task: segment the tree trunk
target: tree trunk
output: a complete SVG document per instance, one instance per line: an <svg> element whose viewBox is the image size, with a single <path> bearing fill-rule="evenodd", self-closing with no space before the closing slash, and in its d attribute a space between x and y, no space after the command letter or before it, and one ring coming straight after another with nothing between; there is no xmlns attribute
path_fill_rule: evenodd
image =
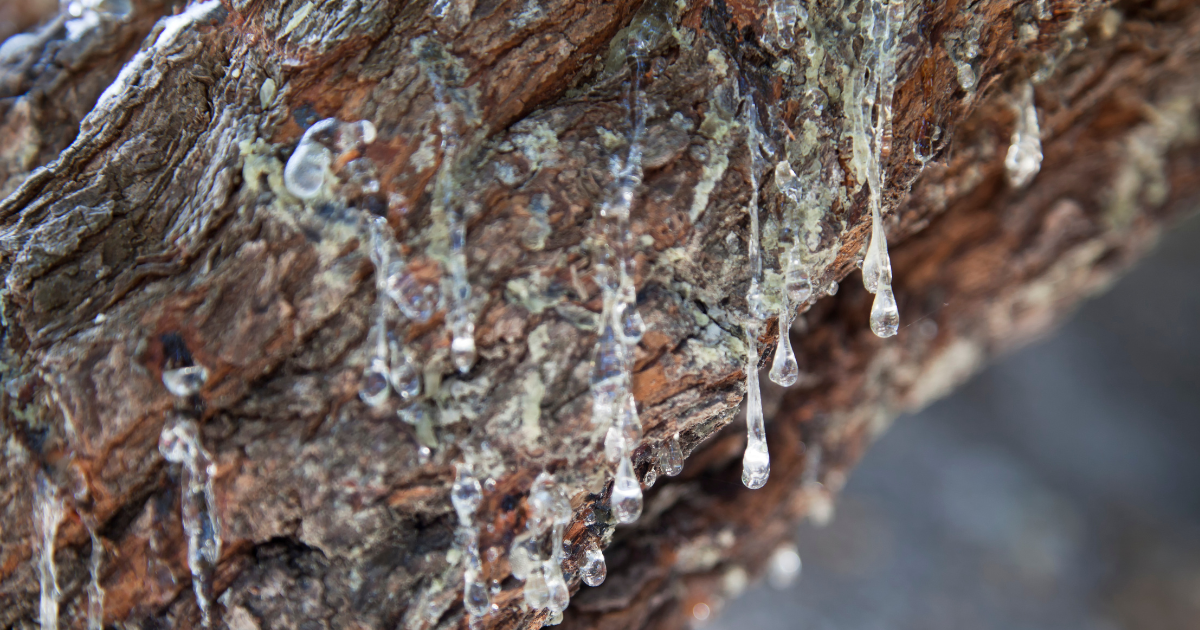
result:
<svg viewBox="0 0 1200 630"><path fill-rule="evenodd" d="M802 517L828 518L831 501L865 447L900 412L920 407L965 379L989 357L1044 331L1144 252L1165 224L1194 207L1200 194L1200 6L1182 0L1021 2L993 0L906 3L884 202L902 329L884 341L867 328L871 301L854 269L870 233L869 190L855 173L850 81L863 46L861 0L811 2L796 46L781 48L766 1L451 0L441 3L225 0L191 6L136 0L130 16L69 30L61 17L0 53L0 244L5 282L0 498L0 627L31 628L40 614L35 495L57 492L66 513L51 529L63 627L86 627L90 560L97 550L105 626L195 628L201 623L181 516L189 473L160 454L160 433L172 418L194 417L214 466L213 493L223 546L212 580L216 624L236 628L465 628L458 522L449 496L457 462L470 457L487 482L476 518L484 576L499 586L482 627L539 627L551 613L523 607L522 582L509 576L509 544L525 529L529 486L541 471L553 472L572 497L563 567L574 594L563 623L570 628L682 628L698 602L718 608L732 567L755 574ZM421 364L424 393L414 404L367 405L358 397L376 301L375 268L355 210L306 205L284 188L282 169L308 126L319 119L371 120L379 136L361 152L377 170L380 189L359 203L384 212L414 275L432 283L450 271L434 197L447 134L439 129L437 76L460 115L461 167L452 174L454 201L465 209L467 276L479 358L465 375L454 370L445 311L396 331ZM765 389L771 481L755 492L740 484L743 424L734 422L744 393L751 172L745 111L738 94L751 94L769 143L806 184L816 288L844 287L810 304L790 330L802 373L796 387ZM611 468L592 416L588 377L602 300L595 273L603 238L598 211L613 182L609 159L628 150L630 67L621 61L629 34L647 36L645 175L632 210L632 269L647 330L634 353L632 387L645 434L632 458L638 475L652 485L662 445L678 432L687 461L682 475L653 484L638 522L617 528L610 515ZM1039 175L1024 189L1006 183L1004 161L1016 118L1012 102L1033 77L1045 158ZM785 201L769 172L759 179L765 268L781 269L777 233ZM198 397L176 398L163 386L162 373L191 361L209 371ZM580 587L578 567L593 544L606 548L608 580L598 588ZM779 327L773 322L758 339L768 366ZM21 17L45 3L19 0L3 9Z"/></svg>

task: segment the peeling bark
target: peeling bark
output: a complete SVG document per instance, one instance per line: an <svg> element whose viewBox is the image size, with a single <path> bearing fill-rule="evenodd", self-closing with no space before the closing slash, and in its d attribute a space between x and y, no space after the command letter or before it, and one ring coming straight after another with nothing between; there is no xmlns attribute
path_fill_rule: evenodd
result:
<svg viewBox="0 0 1200 630"><path fill-rule="evenodd" d="M779 51L762 41L764 7L738 0L689 2L655 47L646 90L650 113L645 176L633 214L638 305L648 329L635 354L634 390L646 435L633 460L640 476L654 468L658 444L679 431L688 458L683 475L656 484L636 525L614 529L606 522L609 469L590 411L588 373L601 297L592 275L593 220L609 180L608 158L624 144L626 69L608 58L639 10L639 3L560 0L452 3L449 17L434 24L426 3L230 2L185 24L170 3L138 2L129 21L105 22L76 41L50 26L32 47L0 62L0 262L3 271L4 381L0 411L0 627L25 628L36 624L38 592L30 503L39 469L72 497L56 538L63 627L84 627L91 522L103 546L104 622L121 628L198 627L179 506L179 476L158 453L159 430L173 408L200 414L204 443L217 464L216 493L225 542L215 581L222 622L232 628L464 627L460 567L449 556L456 521L448 496L456 459L485 443L500 456L478 513L486 576L502 583L486 628L538 627L547 614L522 609L521 583L508 577L507 545L523 528L525 495L538 472L550 469L574 491L565 570L575 589L586 540L607 544L608 581L576 592L563 624L572 628L682 628L695 602L720 603L723 572L738 565L754 573L800 518L823 513L865 448L895 415L939 397L994 355L1044 331L1150 247L1158 231L1200 199L1200 8L1181 1L1054 0L1032 39L1020 44L1031 6L1001 0L909 2L885 198L902 333L884 342L867 329L870 299L853 271L870 229L865 190L854 178L838 89L854 56L854 3L817 10L825 61L811 71L794 51L795 74L781 72ZM281 168L307 125L325 117L372 120L380 134L365 154L379 167L388 220L415 268L434 280L443 268L426 191L442 158L430 86L418 63L417 43L434 41L447 51L474 106L460 195L470 206L467 251L480 359L468 375L455 373L442 315L401 332L421 359L439 422L419 430L357 398L375 283L362 236L304 206L282 189ZM748 182L744 134L731 116L737 80L753 87L773 139L795 162L820 172L829 194L820 216L820 249L829 261L815 285L844 282L838 294L818 300L790 329L803 375L797 387L767 393L772 475L765 489L749 492L739 482L743 432L735 419L742 396ZM1009 95L1049 60L1055 70L1036 89L1046 160L1030 188L1006 186L1003 158L1014 121ZM160 380L176 338L210 374L198 407L173 399ZM955 42L973 24L982 26L974 92L958 86ZM541 248L529 242L532 199L548 195L552 230ZM830 106L807 127L802 93L808 79L829 93ZM778 194L768 181L762 219L778 220ZM777 252L765 243L765 265L777 270Z"/></svg>

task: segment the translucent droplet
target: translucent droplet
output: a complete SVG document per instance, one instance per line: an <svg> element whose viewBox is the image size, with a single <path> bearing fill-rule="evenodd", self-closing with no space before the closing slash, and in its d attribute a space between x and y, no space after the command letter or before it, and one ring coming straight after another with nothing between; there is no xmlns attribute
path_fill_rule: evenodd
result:
<svg viewBox="0 0 1200 630"><path fill-rule="evenodd" d="M802 566L801 559L794 544L786 543L775 549L768 562L767 575L768 582L774 589L781 590L788 588L800 574Z"/></svg>
<svg viewBox="0 0 1200 630"><path fill-rule="evenodd" d="M461 523L469 523L473 521L474 514L482 501L482 488L480 482L473 474L468 466L464 464L456 464L456 478L452 488L451 499Z"/></svg>
<svg viewBox="0 0 1200 630"><path fill-rule="evenodd" d="M892 272L887 249L886 238L882 233L882 229L876 222L872 227L872 232L863 264L862 273L865 288L871 293L876 293L880 285L890 285L892 281Z"/></svg>
<svg viewBox="0 0 1200 630"><path fill-rule="evenodd" d="M679 439L679 433L675 433L661 445L658 458L659 465L662 469L664 474L671 477L676 476L682 472L684 464L684 458Z"/></svg>
<svg viewBox="0 0 1200 630"><path fill-rule="evenodd" d="M801 99L802 109L809 112L813 116L820 116L828 107L829 100L827 95L824 91L817 87L809 87L804 92Z"/></svg>
<svg viewBox="0 0 1200 630"><path fill-rule="evenodd" d="M364 370L359 392L359 396L364 402L373 407L381 406L387 399L389 394L389 387L388 383L389 371L386 361L381 358L373 358Z"/></svg>
<svg viewBox="0 0 1200 630"><path fill-rule="evenodd" d="M607 573L605 558L602 551L598 548L593 546L586 551L583 565L579 568L582 581L587 585L593 587L598 586L605 581Z"/></svg>
<svg viewBox="0 0 1200 630"><path fill-rule="evenodd" d="M543 562L543 573L548 593L548 608L554 611L560 612L566 609L569 604L569 590L564 578L561 567L556 561L548 560Z"/></svg>
<svg viewBox="0 0 1200 630"><path fill-rule="evenodd" d="M546 626L556 626L562 623L564 618L563 611L555 610L547 619L545 623Z"/></svg>
<svg viewBox="0 0 1200 630"><path fill-rule="evenodd" d="M531 487L527 505L528 516L527 521L527 527L534 532L543 532L552 524L569 524L572 514L570 503L564 495L561 488L548 473L542 472L535 480Z"/></svg>
<svg viewBox="0 0 1200 630"><path fill-rule="evenodd" d="M354 122L339 124L337 131L337 148L343 153L362 148L373 143L377 135L376 127L370 121L362 120Z"/></svg>
<svg viewBox="0 0 1200 630"><path fill-rule="evenodd" d="M420 394L421 385L420 376L412 359L406 351L393 352L393 365L389 373L389 382L402 400L410 400Z"/></svg>
<svg viewBox="0 0 1200 630"><path fill-rule="evenodd" d="M619 462L614 482L611 499L612 508L618 522L624 524L631 523L637 520L642 510L643 498L640 484L634 472L631 460L627 456Z"/></svg>
<svg viewBox="0 0 1200 630"><path fill-rule="evenodd" d="M753 333L748 333L746 340L748 351L746 367L747 379L746 411L748 440L744 456L742 482L750 489L760 489L767 481L770 469L769 456L766 443L765 424L762 407L761 392L758 374L758 363L757 340Z"/></svg>
<svg viewBox="0 0 1200 630"><path fill-rule="evenodd" d="M485 616L491 609L490 595L486 586L473 570L468 569L464 576L464 584L463 599L464 605L469 614L475 617Z"/></svg>
<svg viewBox="0 0 1200 630"><path fill-rule="evenodd" d="M213 479L217 467L200 442L199 429L195 421L189 418L174 415L169 418L160 435L159 450L167 461L181 465L181 519L188 544L187 561L192 577L193 590L203 626L210 629L213 592L212 573L220 556L221 542L221 528L218 516Z"/></svg>
<svg viewBox="0 0 1200 630"><path fill-rule="evenodd" d="M625 400L606 435L605 444L605 450L606 458L611 462L617 463L623 458L627 458L638 445L642 435L642 427L636 411L636 403L631 395L626 395Z"/></svg>
<svg viewBox="0 0 1200 630"><path fill-rule="evenodd" d="M785 279L785 290L790 304L794 307L798 307L806 302L812 297L813 287L807 269L801 259L800 253L793 248L789 255L788 264Z"/></svg>
<svg viewBox="0 0 1200 630"><path fill-rule="evenodd" d="M642 479L642 485L646 488L651 488L656 483L658 474L655 467L651 466L647 470Z"/></svg>
<svg viewBox="0 0 1200 630"><path fill-rule="evenodd" d="M412 274L406 273L407 269L406 265L399 260L390 264L385 287L386 293L398 306L406 317L413 321L420 323L427 322L437 310L440 295L437 286L431 283L424 283Z"/></svg>
<svg viewBox="0 0 1200 630"><path fill-rule="evenodd" d="M540 560L537 555L533 532L527 531L514 539L509 556L510 568L513 576L520 580L526 580L534 569L540 567Z"/></svg>
<svg viewBox="0 0 1200 630"><path fill-rule="evenodd" d="M290 157L284 169L284 184L289 193L298 198L306 201L316 198L323 188L333 160L333 154L328 148L310 139L307 133Z"/></svg>
<svg viewBox="0 0 1200 630"><path fill-rule="evenodd" d="M597 342L590 378L590 383L593 400L593 423L603 425L612 419L617 410L617 406L627 386L625 369L626 365L626 347L617 336L617 332L607 317Z"/></svg>
<svg viewBox="0 0 1200 630"><path fill-rule="evenodd" d="M898 333L899 317L898 308L891 288L883 285L876 294L870 316L870 326L873 333L882 338L892 337Z"/></svg>
<svg viewBox="0 0 1200 630"><path fill-rule="evenodd" d="M628 345L633 345L639 343L645 332L646 327L644 321L635 304L622 304L619 310L622 315L622 335L624 343Z"/></svg>
<svg viewBox="0 0 1200 630"><path fill-rule="evenodd" d="M829 285L826 288L826 295L831 296L836 295L840 286L836 280L831 280Z"/></svg>
<svg viewBox="0 0 1200 630"><path fill-rule="evenodd" d="M975 88L977 80L975 71L970 63L963 61L957 61L955 64L958 82L964 91L970 92Z"/></svg>
<svg viewBox="0 0 1200 630"><path fill-rule="evenodd" d="M756 441L748 443L743 460L743 471L742 480L745 486L751 489L758 489L765 485L769 477L770 469L769 455L765 441Z"/></svg>
<svg viewBox="0 0 1200 630"><path fill-rule="evenodd" d="M470 335L459 335L452 338L451 349L452 358L457 369L462 373L469 372L476 359L476 349L474 337Z"/></svg>
<svg viewBox="0 0 1200 630"><path fill-rule="evenodd" d="M789 331L787 326L786 317L781 317L781 323L778 343L769 376L771 381L783 387L790 387L798 380L799 372L798 364L791 345Z"/></svg>
<svg viewBox="0 0 1200 630"><path fill-rule="evenodd" d="M208 379L208 370L199 364L187 367L163 371L162 380L165 386L172 395L179 397L188 397L199 393Z"/></svg>
<svg viewBox="0 0 1200 630"><path fill-rule="evenodd" d="M107 14L111 17L119 20L128 17L132 12L132 6L130 0L101 0L97 1L93 0L92 3L96 10Z"/></svg>
<svg viewBox="0 0 1200 630"><path fill-rule="evenodd" d="M752 320L756 323L760 323L766 320L770 314L766 304L765 296L757 279L752 279L747 294L748 309Z"/></svg>
<svg viewBox="0 0 1200 630"><path fill-rule="evenodd" d="M549 588L544 577L543 571L539 570L531 570L528 575L524 587L524 598L527 605L534 610L546 608L550 607L550 595Z"/></svg>

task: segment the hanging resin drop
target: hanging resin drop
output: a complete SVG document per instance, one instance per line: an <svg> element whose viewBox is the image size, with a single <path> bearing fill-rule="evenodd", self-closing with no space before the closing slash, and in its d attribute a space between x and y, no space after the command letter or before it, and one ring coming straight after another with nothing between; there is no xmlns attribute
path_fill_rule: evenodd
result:
<svg viewBox="0 0 1200 630"><path fill-rule="evenodd" d="M797 382L799 374L798 363L796 359L790 342L789 325L789 317L785 315L780 316L780 332L775 355L769 375L771 381L783 387L789 387Z"/></svg>
<svg viewBox="0 0 1200 630"><path fill-rule="evenodd" d="M307 130L285 165L284 172L284 184L288 192L301 200L308 201L316 198L324 188L327 177L331 174L330 168L334 158L333 152L319 140L333 134L338 124L335 119L325 119L314 124Z"/></svg>
<svg viewBox="0 0 1200 630"><path fill-rule="evenodd" d="M359 392L360 398L370 406L377 407L385 403L389 395L389 387L388 380L390 371L386 361L381 358L377 357L372 359L364 371Z"/></svg>
<svg viewBox="0 0 1200 630"><path fill-rule="evenodd" d="M473 522L475 512L482 501L482 487L479 481L472 473L468 465L456 463L456 477L451 492L451 500L459 518L460 523L469 524Z"/></svg>
<svg viewBox="0 0 1200 630"><path fill-rule="evenodd" d="M626 388L626 346L620 338L610 316L605 316L604 325L597 340L590 378L590 384L593 406L592 422L602 426L612 420Z"/></svg>
<svg viewBox="0 0 1200 630"><path fill-rule="evenodd" d="M199 427L193 419L173 414L164 425L159 442L159 451L168 462L181 465L181 507L183 528L188 544L187 562L192 575L192 584L197 605L201 613L201 622L205 628L212 628L213 583L212 574L219 560L222 541L213 481L216 474L216 464L200 442Z"/></svg>
<svg viewBox="0 0 1200 630"><path fill-rule="evenodd" d="M872 331L881 338L891 337L897 334L899 326L899 317L898 308L891 287L883 286L876 294L870 316L870 326Z"/></svg>
<svg viewBox="0 0 1200 630"><path fill-rule="evenodd" d="M746 412L748 440L743 460L743 470L742 481L749 489L757 489L765 485L769 476L770 464L767 446L758 370L757 340L752 332L747 333L748 359L746 367L747 377L747 408Z"/></svg>
<svg viewBox="0 0 1200 630"><path fill-rule="evenodd" d="M659 456L659 465L662 469L664 474L671 477L676 476L682 472L684 465L684 458L679 439L679 433L675 433L661 445Z"/></svg>
<svg viewBox="0 0 1200 630"><path fill-rule="evenodd" d="M793 247L788 254L788 262L785 275L785 290L788 301L793 308L799 308L813 296L813 289L811 280L797 247Z"/></svg>
<svg viewBox="0 0 1200 630"><path fill-rule="evenodd" d="M623 458L627 458L638 445L642 435L642 427L636 411L636 403L632 395L626 395L625 400L606 435L605 444L605 451L606 457L610 462L617 463Z"/></svg>
<svg viewBox="0 0 1200 630"><path fill-rule="evenodd" d="M513 576L520 580L526 580L534 569L540 567L540 560L537 555L536 544L533 531L528 531L514 538L510 551L509 557L510 569Z"/></svg>
<svg viewBox="0 0 1200 630"><path fill-rule="evenodd" d="M584 561L580 569L581 580L587 585L593 587L598 586L605 581L607 573L605 558L602 551L598 547L592 546L586 552Z"/></svg>
<svg viewBox="0 0 1200 630"><path fill-rule="evenodd" d="M408 352L400 348L397 342L390 343L391 365L388 378L389 382L401 399L406 401L414 398L420 393L421 383L416 364Z"/></svg>
<svg viewBox="0 0 1200 630"><path fill-rule="evenodd" d="M618 523L627 524L636 521L641 514L643 503L643 497L640 483L635 474L630 458L626 457L619 462L614 482L611 499L612 508Z"/></svg>
<svg viewBox="0 0 1200 630"><path fill-rule="evenodd" d="M877 223L873 223L871 235L867 250L862 267L862 274L865 288L871 293L876 293L880 285L890 286L892 282L892 274L886 241Z"/></svg>
<svg viewBox="0 0 1200 630"><path fill-rule="evenodd" d="M542 570L540 566L535 570L530 571L525 582L524 589L524 598L527 605L532 609L536 610L550 607L551 595Z"/></svg>
<svg viewBox="0 0 1200 630"><path fill-rule="evenodd" d="M543 575L547 587L548 601L546 607L556 612L563 612L569 604L569 589L564 578L561 567L557 560L548 560L543 563Z"/></svg>
<svg viewBox="0 0 1200 630"><path fill-rule="evenodd" d="M490 594L486 586L472 570L468 569L464 577L464 606L470 615L476 617L481 617L489 613L491 607Z"/></svg>

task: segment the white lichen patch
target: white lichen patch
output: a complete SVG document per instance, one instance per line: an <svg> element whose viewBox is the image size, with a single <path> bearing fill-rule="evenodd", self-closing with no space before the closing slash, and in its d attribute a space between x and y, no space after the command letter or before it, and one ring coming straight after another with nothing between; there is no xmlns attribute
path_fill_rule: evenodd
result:
<svg viewBox="0 0 1200 630"><path fill-rule="evenodd" d="M622 136L604 127L596 126L596 132L603 147L610 152L619 148L626 144L626 139Z"/></svg>
<svg viewBox="0 0 1200 630"><path fill-rule="evenodd" d="M555 164L560 154L558 137L548 124L542 121L518 124L514 129L514 133L509 141L522 152L531 164L531 171L535 172L543 167Z"/></svg>

